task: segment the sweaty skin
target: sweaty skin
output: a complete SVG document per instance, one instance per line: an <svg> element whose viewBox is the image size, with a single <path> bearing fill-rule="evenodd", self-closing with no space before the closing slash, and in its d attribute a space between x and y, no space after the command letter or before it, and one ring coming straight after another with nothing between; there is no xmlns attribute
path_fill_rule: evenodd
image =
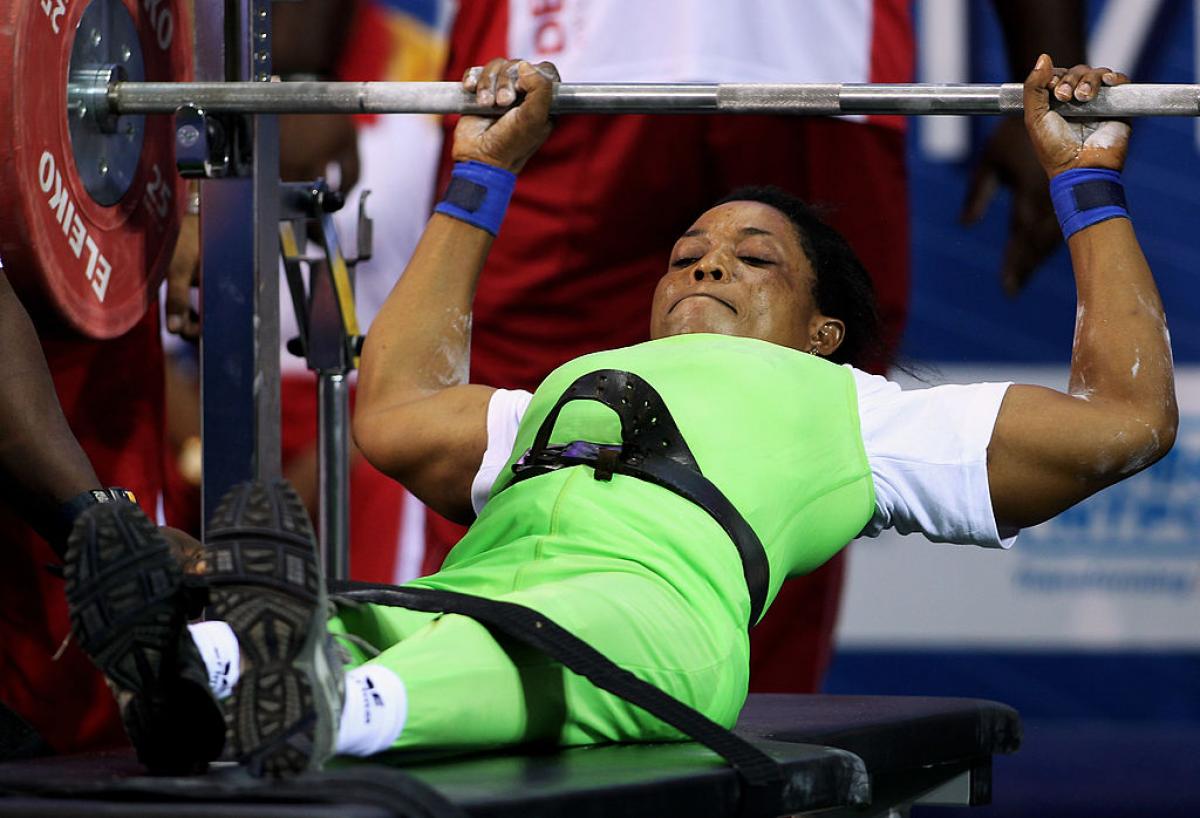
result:
<svg viewBox="0 0 1200 818"><path fill-rule="evenodd" d="M750 337L826 356L839 345L845 328L841 321L820 313L813 297L814 273L788 218L770 206L756 202L729 202L703 213L674 246L667 273L660 279L654 295L650 334L653 339L687 333L703 332Z"/></svg>
<svg viewBox="0 0 1200 818"><path fill-rule="evenodd" d="M1007 393L989 448L989 479L997 522L1014 528L1044 521L1077 502L1159 460L1173 445L1178 419L1170 345L1160 296L1128 218L1107 220L1075 233L1068 241L1079 296L1068 395L1040 387L1016 385ZM1065 72L1053 68L1049 57L1043 54L1025 84L1025 121L1041 163L1050 177L1080 166L1121 170L1128 146L1129 127L1124 123L1106 122L1070 128L1062 117L1049 110L1049 93L1063 99L1091 100L1099 86L1125 84L1126 76L1108 69L1077 66Z"/></svg>
<svg viewBox="0 0 1200 818"><path fill-rule="evenodd" d="M989 485L996 520L1002 531L1039 523L1162 457L1174 442L1177 418L1169 342L1159 295L1128 219L1112 219L1081 230L1069 240L1080 305L1068 393L1018 384L1007 391L988 451ZM486 410L494 388L462 382L470 335L463 327L492 237L486 231L435 213L401 279L371 329L364 348L354 430L357 443L372 463L404 484L437 511L457 521L471 520L470 485L487 445ZM653 337L700 331L753 337L827 356L840 344L845 329L836 316L822 316L812 301L812 269L785 217L762 204L734 202L707 211L679 241L654 298L652 326ZM455 132L454 155L518 172L548 135L553 66L496 60L464 77L464 87L482 103L506 111L498 118L463 117ZM1025 82L1025 124L1043 168L1050 177L1074 167L1122 168L1128 132L1114 127L1073 128L1049 109L1049 93L1089 101L1098 87L1126 82L1124 74L1083 66L1061 71L1044 54Z"/></svg>

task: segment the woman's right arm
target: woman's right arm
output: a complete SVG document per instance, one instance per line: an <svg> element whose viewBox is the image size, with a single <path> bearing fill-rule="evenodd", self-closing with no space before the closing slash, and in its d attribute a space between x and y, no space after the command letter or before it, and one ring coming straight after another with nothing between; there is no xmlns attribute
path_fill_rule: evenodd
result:
<svg viewBox="0 0 1200 818"><path fill-rule="evenodd" d="M455 521L471 520L470 486L487 446L487 410L494 388L468 383L472 300L493 237L487 230L437 212L431 218L406 269L373 322L363 348L353 428L356 444L375 467L397 480L437 512ZM552 82L558 78L553 66L494 60L477 75L469 74L463 85L483 103L509 109L499 119L463 116L454 132L453 158L457 161L474 161L517 173L548 135Z"/></svg>

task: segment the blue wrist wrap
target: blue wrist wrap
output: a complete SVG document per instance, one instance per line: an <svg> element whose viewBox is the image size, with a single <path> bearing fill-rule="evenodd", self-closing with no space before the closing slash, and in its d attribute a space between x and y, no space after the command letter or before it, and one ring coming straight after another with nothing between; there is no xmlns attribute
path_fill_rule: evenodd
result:
<svg viewBox="0 0 1200 818"><path fill-rule="evenodd" d="M444 214L478 227L495 236L499 230L512 192L516 182L516 175L500 168L474 161L455 163L445 195L435 208L435 212Z"/></svg>
<svg viewBox="0 0 1200 818"><path fill-rule="evenodd" d="M1068 238L1076 232L1099 222L1114 218L1129 217L1121 176L1117 171L1091 168L1078 168L1065 171L1050 180L1051 199L1064 236Z"/></svg>

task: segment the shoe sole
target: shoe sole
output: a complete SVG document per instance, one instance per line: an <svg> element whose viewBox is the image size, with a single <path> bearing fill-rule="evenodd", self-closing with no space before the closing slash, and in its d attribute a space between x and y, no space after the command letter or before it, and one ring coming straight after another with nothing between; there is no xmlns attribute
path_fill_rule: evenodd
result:
<svg viewBox="0 0 1200 818"><path fill-rule="evenodd" d="M78 644L115 688L132 696L122 710L122 719L141 760L153 773L182 774L201 771L221 752L225 731L220 709L202 681L208 677L198 652L185 631L187 621L181 569L155 525L135 505L123 503L107 503L93 507L80 516L69 538L64 575L72 633ZM182 677L179 670L187 662L192 679Z"/></svg>
<svg viewBox="0 0 1200 818"><path fill-rule="evenodd" d="M327 597L312 530L305 508L289 484L282 481L269 484L249 483L236 486L222 499L205 536L212 618L227 621L237 635L243 658L242 672L230 698L225 702L228 741L232 756L254 776L283 777L318 768L332 752L341 706L340 677L326 651Z"/></svg>

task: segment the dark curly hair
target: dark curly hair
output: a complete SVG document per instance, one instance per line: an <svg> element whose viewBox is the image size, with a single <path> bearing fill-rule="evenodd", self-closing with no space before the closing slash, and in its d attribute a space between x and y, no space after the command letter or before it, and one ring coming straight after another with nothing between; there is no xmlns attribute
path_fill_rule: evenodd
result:
<svg viewBox="0 0 1200 818"><path fill-rule="evenodd" d="M844 341L828 359L836 363L847 363L860 367L880 363L882 355L881 325L874 288L870 276L845 238L821 219L814 208L796 196L780 188L769 186L741 186L724 197L713 206L739 201L750 201L765 204L784 214L795 227L801 246L814 271L813 297L818 308L829 317L840 319L846 326Z"/></svg>

